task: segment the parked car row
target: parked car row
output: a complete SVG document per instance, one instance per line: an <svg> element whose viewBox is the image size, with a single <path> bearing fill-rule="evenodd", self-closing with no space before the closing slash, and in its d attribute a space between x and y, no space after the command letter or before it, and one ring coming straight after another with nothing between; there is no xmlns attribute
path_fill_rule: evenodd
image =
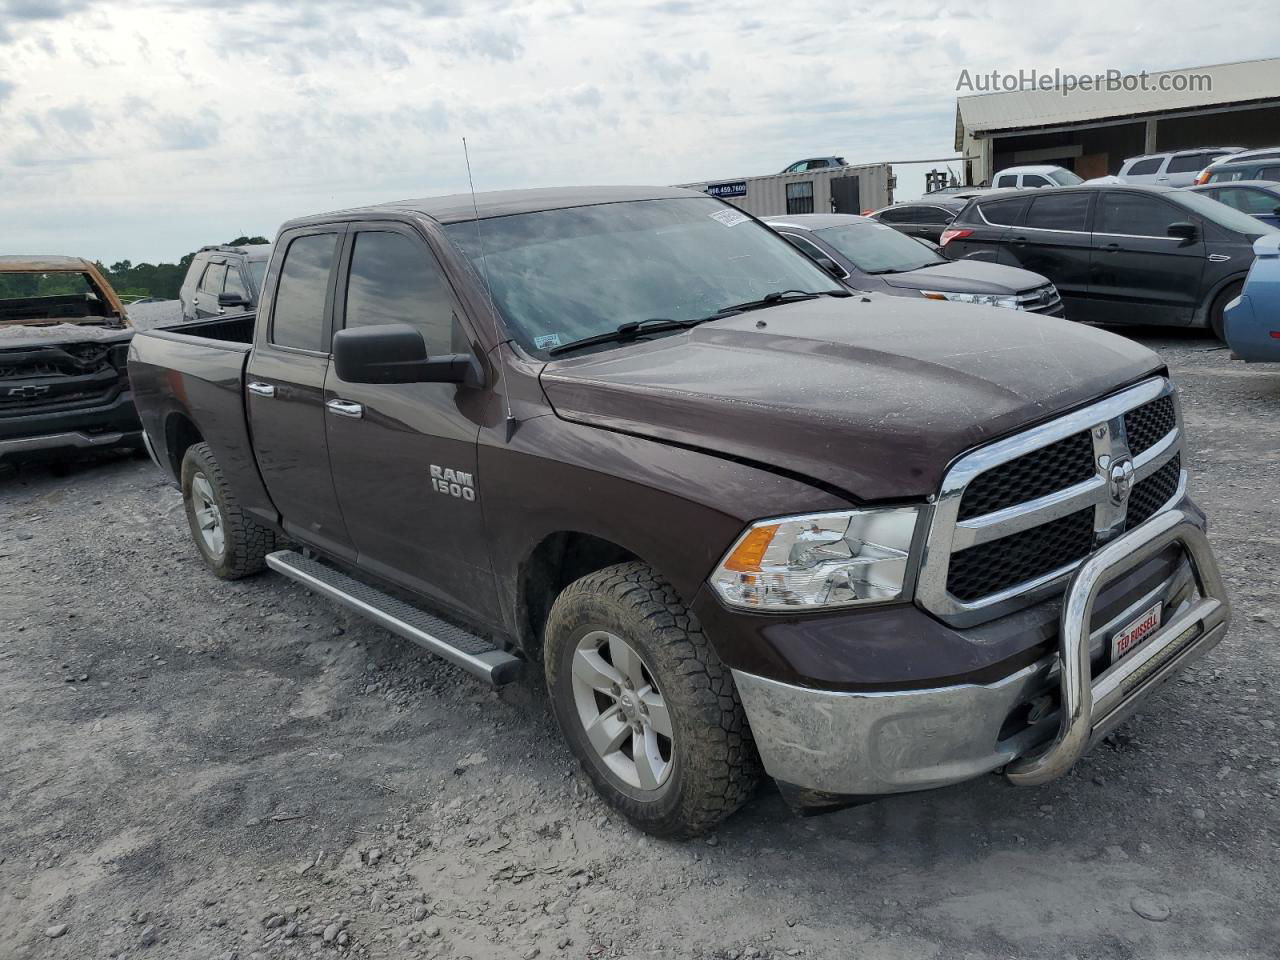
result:
<svg viewBox="0 0 1280 960"><path fill-rule="evenodd" d="M1151 324L1209 326L1221 337L1226 305L1239 294L1252 261L1254 240L1277 229L1199 193L1162 187L1097 184L1051 190L994 192L971 200L942 237L943 252L951 259L973 259L1016 266L1043 274L1055 284L1065 303L1068 318L1110 324Z"/></svg>

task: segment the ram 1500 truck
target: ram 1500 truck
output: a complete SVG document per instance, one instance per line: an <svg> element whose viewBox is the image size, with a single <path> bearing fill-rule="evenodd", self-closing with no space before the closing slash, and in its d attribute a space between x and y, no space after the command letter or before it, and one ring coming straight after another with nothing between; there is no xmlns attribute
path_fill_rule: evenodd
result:
<svg viewBox="0 0 1280 960"><path fill-rule="evenodd" d="M644 830L690 836L709 829L747 800L762 770L805 812L956 782L994 770L1025 786L1057 778L1169 676L1222 639L1229 612L1200 511L1189 498L1178 395L1157 355L1116 335L1029 313L852 294L757 220L707 196L674 188L584 188L506 192L402 202L295 220L279 232L258 313L139 333L129 360L145 431L159 466L180 484L195 545L215 574L232 579L270 567L497 684L539 663L562 734L603 796Z"/></svg>
<svg viewBox="0 0 1280 960"><path fill-rule="evenodd" d="M127 372L128 343L134 334L118 296L93 263L79 258L58 256L0 256L0 463L40 457L72 455L112 448L138 448L142 431L133 404Z"/></svg>

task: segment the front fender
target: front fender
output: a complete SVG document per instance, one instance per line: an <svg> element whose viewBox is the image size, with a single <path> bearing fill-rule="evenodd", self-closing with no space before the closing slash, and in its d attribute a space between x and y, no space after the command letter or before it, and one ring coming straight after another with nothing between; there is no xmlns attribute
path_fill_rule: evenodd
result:
<svg viewBox="0 0 1280 960"><path fill-rule="evenodd" d="M557 532L583 533L607 541L648 562L668 579L684 599L690 602L709 573L749 522L761 518L796 513L848 508L849 502L798 480L700 451L563 420L547 415L523 421L508 443L480 444L478 469L486 532L505 620L518 635L518 593L522 566L541 542Z"/></svg>

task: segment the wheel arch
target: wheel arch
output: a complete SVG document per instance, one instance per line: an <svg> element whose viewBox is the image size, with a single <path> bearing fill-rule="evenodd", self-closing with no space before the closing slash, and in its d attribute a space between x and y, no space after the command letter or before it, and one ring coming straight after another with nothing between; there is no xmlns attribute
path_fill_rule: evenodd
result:
<svg viewBox="0 0 1280 960"><path fill-rule="evenodd" d="M517 594L517 618L520 645L532 661L540 656L543 642L543 630L555 598L570 584L588 574L615 564L630 561L649 562L633 550L608 538L578 530L564 529L547 534L531 549L520 565Z"/></svg>
<svg viewBox="0 0 1280 960"><path fill-rule="evenodd" d="M1210 312L1215 301L1224 290L1237 283L1243 284L1247 279L1249 270L1245 270L1230 275L1218 281L1208 292L1197 309L1193 321L1193 326L1206 327L1210 326Z"/></svg>
<svg viewBox="0 0 1280 960"><path fill-rule="evenodd" d="M204 437L192 419L183 412L170 412L164 422L164 453L172 475L180 481L183 458L190 447L203 441Z"/></svg>

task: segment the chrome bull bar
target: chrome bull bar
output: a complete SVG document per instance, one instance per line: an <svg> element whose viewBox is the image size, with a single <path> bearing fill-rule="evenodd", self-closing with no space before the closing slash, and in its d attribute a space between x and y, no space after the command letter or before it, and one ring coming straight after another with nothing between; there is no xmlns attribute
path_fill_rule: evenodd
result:
<svg viewBox="0 0 1280 960"><path fill-rule="evenodd" d="M1229 619L1229 605L1221 576L1205 534L1180 509L1170 509L1093 553L1075 572L1068 583L1060 619L1060 726L1056 737L1044 749L1011 762L1004 773L1015 785L1036 786L1063 776L1090 747L1131 714L1149 694L1176 671L1214 646L1224 636ZM1092 681L1089 641L1094 604L1105 585L1144 563L1174 544L1181 544L1187 555L1201 596L1159 628L1157 634Z"/></svg>

